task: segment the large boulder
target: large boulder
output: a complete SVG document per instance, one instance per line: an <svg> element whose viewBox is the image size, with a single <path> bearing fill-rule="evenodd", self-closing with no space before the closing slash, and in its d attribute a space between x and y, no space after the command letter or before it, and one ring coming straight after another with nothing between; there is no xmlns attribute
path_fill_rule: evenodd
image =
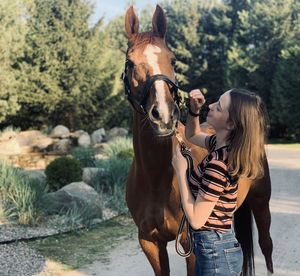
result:
<svg viewBox="0 0 300 276"><path fill-rule="evenodd" d="M106 132L105 134L105 129L103 128L96 130L92 133L91 138L93 144L98 144L104 141L105 140Z"/></svg>
<svg viewBox="0 0 300 276"><path fill-rule="evenodd" d="M119 127L115 127L107 131L106 136L108 141L109 140L110 140L116 137L126 137L128 134L128 130L124 128Z"/></svg>
<svg viewBox="0 0 300 276"><path fill-rule="evenodd" d="M56 141L52 146L52 150L58 154L63 155L68 153L71 147L71 141L68 139L63 139Z"/></svg>
<svg viewBox="0 0 300 276"><path fill-rule="evenodd" d="M16 155L21 153L21 148L16 137L15 137L8 140L1 142L0 147L0 155Z"/></svg>
<svg viewBox="0 0 300 276"><path fill-rule="evenodd" d="M101 199L97 192L90 186L83 182L74 182L70 184L55 192L49 193L43 197L41 206L45 211L48 215L58 214L65 213L69 211L84 211L86 217L91 218L102 218L102 207Z"/></svg>
<svg viewBox="0 0 300 276"><path fill-rule="evenodd" d="M89 147L91 144L91 139L88 133L86 132L85 132L81 134L78 139L78 146L85 147Z"/></svg>
<svg viewBox="0 0 300 276"><path fill-rule="evenodd" d="M24 170L20 169L21 176L22 175L23 175L31 180L35 181L40 185L42 189L46 189L47 183L47 178L45 173L44 170Z"/></svg>
<svg viewBox="0 0 300 276"><path fill-rule="evenodd" d="M82 178L83 182L88 183L86 184L92 185L93 181L96 177L100 177L104 174L104 170L103 168L87 167L83 169L83 174Z"/></svg>
<svg viewBox="0 0 300 276"><path fill-rule="evenodd" d="M59 125L55 127L52 131L50 135L50 137L55 138L64 138L68 137L68 136L70 133L69 129L66 127L62 125Z"/></svg>
<svg viewBox="0 0 300 276"><path fill-rule="evenodd" d="M18 141L21 148L22 153L26 153L26 148L27 148L31 149L27 152L36 151L45 151L52 143L53 145L53 139L50 138L45 135L41 132L36 130L31 130L27 131L23 131L18 134L16 138Z"/></svg>

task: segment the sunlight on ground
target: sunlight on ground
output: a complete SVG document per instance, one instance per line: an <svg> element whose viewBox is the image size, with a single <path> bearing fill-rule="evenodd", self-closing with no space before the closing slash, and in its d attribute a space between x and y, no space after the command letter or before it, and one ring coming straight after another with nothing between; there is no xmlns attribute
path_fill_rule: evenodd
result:
<svg viewBox="0 0 300 276"><path fill-rule="evenodd" d="M281 199L277 198L271 198L270 207L272 213L294 214L300 215L300 206L299 202L288 200Z"/></svg>
<svg viewBox="0 0 300 276"><path fill-rule="evenodd" d="M85 276L85 274L75 271L77 270L72 270L65 265L58 262L57 262L50 260L47 259L46 262L44 270L40 273L35 275L36 276Z"/></svg>

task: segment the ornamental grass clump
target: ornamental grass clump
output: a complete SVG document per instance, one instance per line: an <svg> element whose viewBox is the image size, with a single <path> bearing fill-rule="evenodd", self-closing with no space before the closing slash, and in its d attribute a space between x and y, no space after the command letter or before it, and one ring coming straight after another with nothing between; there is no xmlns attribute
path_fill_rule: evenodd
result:
<svg viewBox="0 0 300 276"><path fill-rule="evenodd" d="M25 225L36 225L43 215L39 207L39 203L42 197L46 192L44 187L37 179L33 179L28 177L18 169L11 166L2 160L0 163L0 204L2 220L12 220L16 221L20 224Z"/></svg>
<svg viewBox="0 0 300 276"><path fill-rule="evenodd" d="M77 182L82 180L82 168L80 164L79 160L76 159L72 157L61 157L52 161L46 168L45 172L47 179L47 183L50 191L56 191L69 184L73 182Z"/></svg>
<svg viewBox="0 0 300 276"><path fill-rule="evenodd" d="M95 157L96 153L95 149L91 147L76 147L71 151L71 155L78 160L79 160L80 163L82 168L89 167L95 167L96 165L96 161Z"/></svg>
<svg viewBox="0 0 300 276"><path fill-rule="evenodd" d="M97 167L101 168L101 170L97 176L93 178L92 185L98 193L104 194L107 202L106 206L118 212L119 214L127 212L127 207L124 196L125 192L125 188L128 176L129 169L132 162L133 152L132 139L123 137L121 138L117 138L110 141L103 151L104 158L97 161Z"/></svg>

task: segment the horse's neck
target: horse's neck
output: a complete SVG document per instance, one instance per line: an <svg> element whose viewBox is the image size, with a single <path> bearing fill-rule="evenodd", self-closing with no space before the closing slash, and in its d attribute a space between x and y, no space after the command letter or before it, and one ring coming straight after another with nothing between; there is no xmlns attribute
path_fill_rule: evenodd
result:
<svg viewBox="0 0 300 276"><path fill-rule="evenodd" d="M156 169L161 171L166 169L170 169L171 164L172 160L172 148L174 141L173 137L165 138L157 138L154 133L148 121L143 121L140 116L135 116L133 124L133 143L135 155L135 159L137 164L141 169L146 170L150 170L154 173Z"/></svg>

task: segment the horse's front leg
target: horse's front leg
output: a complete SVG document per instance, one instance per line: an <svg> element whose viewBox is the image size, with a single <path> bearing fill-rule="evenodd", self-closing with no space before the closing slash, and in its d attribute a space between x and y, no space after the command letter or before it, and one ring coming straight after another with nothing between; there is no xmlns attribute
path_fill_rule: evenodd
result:
<svg viewBox="0 0 300 276"><path fill-rule="evenodd" d="M170 274L169 261L167 250L167 241L164 241L160 240L156 241L151 238L149 238L149 235L145 235L143 232L139 231L139 242L153 269L156 276L169 276Z"/></svg>
<svg viewBox="0 0 300 276"><path fill-rule="evenodd" d="M187 272L187 276L194 276L195 274L195 267L196 259L194 254L193 253L188 257L186 258ZM188 241L187 237L186 232L184 232L181 240L180 243L183 248L185 252L188 252L190 248L191 244Z"/></svg>

